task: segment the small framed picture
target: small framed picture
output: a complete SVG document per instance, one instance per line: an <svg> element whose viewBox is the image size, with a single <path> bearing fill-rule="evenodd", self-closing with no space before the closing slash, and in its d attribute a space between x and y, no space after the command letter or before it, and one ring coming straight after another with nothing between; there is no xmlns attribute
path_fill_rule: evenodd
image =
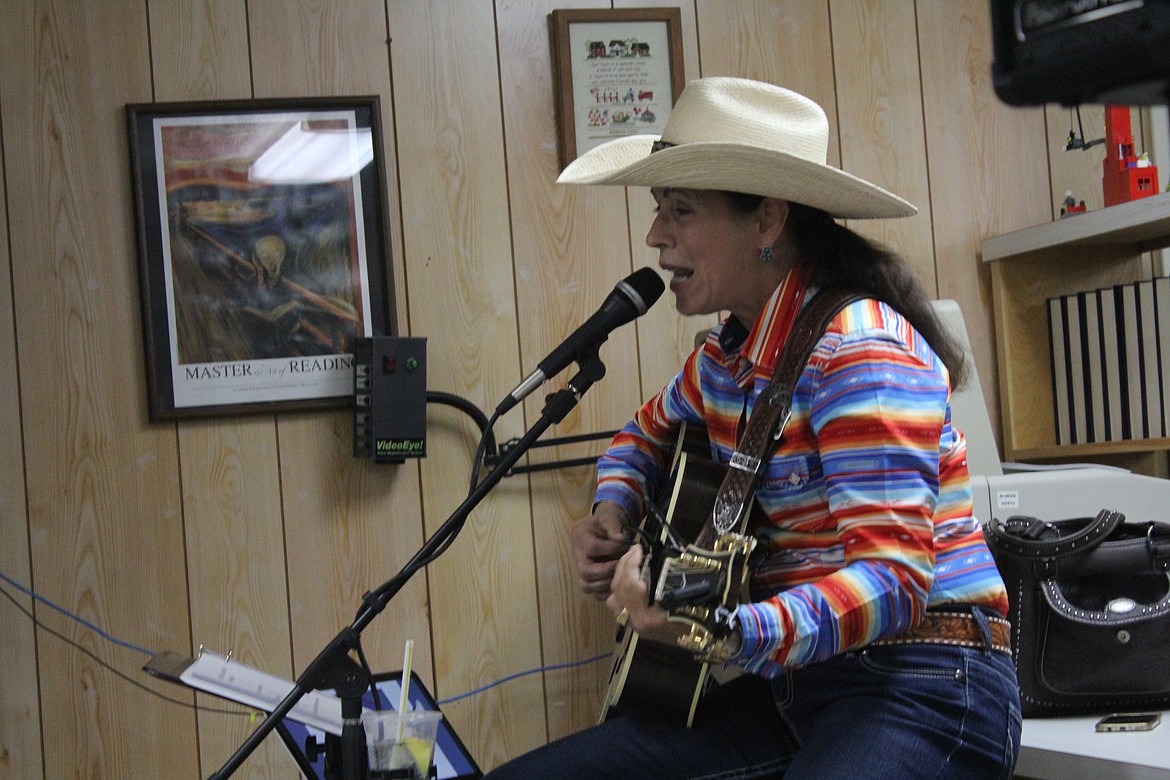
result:
<svg viewBox="0 0 1170 780"><path fill-rule="evenodd" d="M338 406L351 402L354 342L357 337L388 334L395 323L379 98L352 97L137 104L126 106L137 225L151 420Z"/></svg>
<svg viewBox="0 0 1170 780"><path fill-rule="evenodd" d="M638 8L630 9L587 9L555 10L550 14L551 44L561 169L588 150L614 138L643 134L660 135L674 103L685 85L682 58L681 13L678 8Z"/></svg>

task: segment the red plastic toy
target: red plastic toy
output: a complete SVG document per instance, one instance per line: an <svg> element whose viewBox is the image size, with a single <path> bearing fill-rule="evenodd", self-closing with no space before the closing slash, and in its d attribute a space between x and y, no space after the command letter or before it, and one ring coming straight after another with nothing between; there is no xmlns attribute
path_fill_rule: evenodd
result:
<svg viewBox="0 0 1170 780"><path fill-rule="evenodd" d="M1103 187L1104 205L1109 206L1157 194L1159 190L1157 168L1149 162L1144 153L1141 158L1135 157L1129 106L1106 105L1105 109L1106 155L1104 162Z"/></svg>

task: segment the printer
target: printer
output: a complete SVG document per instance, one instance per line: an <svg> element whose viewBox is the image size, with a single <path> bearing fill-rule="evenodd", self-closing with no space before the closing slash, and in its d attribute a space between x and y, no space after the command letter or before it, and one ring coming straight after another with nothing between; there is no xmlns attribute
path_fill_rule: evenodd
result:
<svg viewBox="0 0 1170 780"><path fill-rule="evenodd" d="M1170 480L1135 474L1125 469L1095 464L1032 467L1001 463L974 361L969 361L969 378L964 388L952 394L952 422L966 437L975 516L984 523L995 517L1005 519L1013 515L1026 515L1048 520L1095 516L1103 507L1118 511L1131 521L1160 518L1170 506ZM937 300L933 305L943 322L961 342L966 353L970 356L970 344L960 308L954 300Z"/></svg>

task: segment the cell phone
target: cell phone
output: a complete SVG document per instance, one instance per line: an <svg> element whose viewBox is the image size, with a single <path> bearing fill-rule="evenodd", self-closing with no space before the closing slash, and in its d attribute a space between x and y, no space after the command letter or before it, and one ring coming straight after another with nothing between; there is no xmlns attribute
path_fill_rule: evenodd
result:
<svg viewBox="0 0 1170 780"><path fill-rule="evenodd" d="M1118 732L1149 731L1156 727L1161 721L1161 714L1156 712L1150 713L1117 713L1104 717L1096 723L1096 732Z"/></svg>

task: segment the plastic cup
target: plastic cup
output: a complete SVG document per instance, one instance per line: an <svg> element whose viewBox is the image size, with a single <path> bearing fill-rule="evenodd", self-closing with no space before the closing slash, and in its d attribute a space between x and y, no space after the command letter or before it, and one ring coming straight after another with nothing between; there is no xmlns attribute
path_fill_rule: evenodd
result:
<svg viewBox="0 0 1170 780"><path fill-rule="evenodd" d="M409 778L417 780L425 780L429 774L438 727L443 714L434 710L413 710L402 713L401 741L399 737L399 723L400 713L392 710L363 712L361 719L366 735L370 778Z"/></svg>

